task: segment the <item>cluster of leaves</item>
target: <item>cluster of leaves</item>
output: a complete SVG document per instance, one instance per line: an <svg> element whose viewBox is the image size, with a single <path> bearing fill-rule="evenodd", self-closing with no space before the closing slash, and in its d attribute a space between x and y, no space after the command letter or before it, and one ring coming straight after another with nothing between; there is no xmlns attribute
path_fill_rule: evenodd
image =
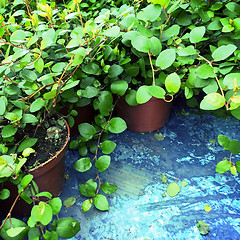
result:
<svg viewBox="0 0 240 240"><path fill-rule="evenodd" d="M80 229L80 225L78 221L72 218L58 218L54 220L54 215L58 215L62 207L62 202L60 198L52 198L52 194L48 192L39 192L38 187L33 180L33 175L29 174L25 175L19 171L26 160L26 157L18 158L16 156L2 155L0 159L1 166L0 171L0 182L4 181L8 177L11 179L12 183L16 184L18 188L18 194L9 213L3 222L0 227L0 236L4 239L24 239L28 234L28 239L39 239L42 237L45 239L49 239L70 238L76 235ZM29 204L33 204L30 217L27 222L27 224L20 220L11 217L11 213L19 197L25 200ZM3 200L7 199L10 195L9 189L2 189L0 195L0 199ZM42 196L48 199L48 203L41 201ZM49 224L52 227L49 229Z"/></svg>
<svg viewBox="0 0 240 240"><path fill-rule="evenodd" d="M230 140L227 136L223 135L220 134L218 137L218 143L226 150L230 151L230 155L229 159L227 158L225 158L217 164L216 168L216 172L220 173L221 174L225 173L225 172L230 170L230 171L233 175L237 175L237 171L238 172L240 173L240 161L236 161L234 164L231 159L232 154L236 155L240 153L240 142L234 139L232 140Z"/></svg>

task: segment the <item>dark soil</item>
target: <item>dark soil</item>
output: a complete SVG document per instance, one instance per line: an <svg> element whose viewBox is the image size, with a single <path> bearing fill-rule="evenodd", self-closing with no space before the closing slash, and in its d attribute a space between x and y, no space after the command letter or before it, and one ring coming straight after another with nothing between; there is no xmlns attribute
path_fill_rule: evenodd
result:
<svg viewBox="0 0 240 240"><path fill-rule="evenodd" d="M55 155L58 151L62 149L62 148L66 142L67 136L68 134L66 125L64 120L60 118L52 117L47 120L40 126L39 127L30 125L25 128L24 131L24 136L26 136L32 138L38 138L37 143L32 147L35 151L35 153L30 154L30 156L26 159L28 159L25 165L28 168L32 168L37 166L43 163Z"/></svg>

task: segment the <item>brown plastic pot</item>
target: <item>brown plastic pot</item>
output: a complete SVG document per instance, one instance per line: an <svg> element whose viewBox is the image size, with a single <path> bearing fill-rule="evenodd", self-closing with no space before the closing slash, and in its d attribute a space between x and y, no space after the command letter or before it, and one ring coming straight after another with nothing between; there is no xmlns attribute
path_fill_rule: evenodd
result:
<svg viewBox="0 0 240 240"><path fill-rule="evenodd" d="M120 97L116 105L116 113L119 117L123 118L126 122L129 130L135 132L151 132L159 129L163 127L167 122L169 118L172 103L167 102L161 99L153 97L147 102L143 104L140 104L136 106L131 106L126 102L124 97Z"/></svg>
<svg viewBox="0 0 240 240"><path fill-rule="evenodd" d="M54 156L42 164L34 168L29 170L29 174L33 174L33 179L38 186L40 192L46 191L51 193L55 198L61 194L64 184L64 173L65 159L65 155L70 137L70 130L69 126L65 120L67 130L67 138L64 145L61 150L57 152ZM3 188L9 189L11 194L9 198L5 200L0 200L0 210L4 213L8 213L12 205L18 194L17 186L10 182L4 182ZM19 198L13 210L12 215L15 216L25 216L29 215L32 205L28 204L23 200Z"/></svg>

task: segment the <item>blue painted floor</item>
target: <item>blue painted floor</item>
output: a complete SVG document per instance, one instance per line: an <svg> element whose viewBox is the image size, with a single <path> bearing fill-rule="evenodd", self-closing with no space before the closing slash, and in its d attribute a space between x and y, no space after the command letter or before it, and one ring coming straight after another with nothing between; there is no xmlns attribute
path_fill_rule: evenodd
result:
<svg viewBox="0 0 240 240"><path fill-rule="evenodd" d="M72 216L78 219L81 224L81 231L74 239L82 240L111 239L115 240L174 239L196 239L227 240L240 239L240 178L227 173L221 176L215 172L216 165L224 157L229 157L229 152L223 150L221 146L212 139L217 139L218 134L226 134L229 138L240 140L240 125L238 120L231 117L217 118L211 114L195 115L191 109L188 114L182 114L179 110L173 109L168 124L158 132L164 136L164 140L157 140L155 136L156 132L142 134L126 131L121 134L110 135L110 139L118 145L111 155L112 162L109 169L101 174L102 178L112 184L116 184L119 188L116 193L109 196L110 208L109 212L101 212L94 208L85 213L81 213L81 205L86 198L79 195L78 185L86 182L90 177L94 179L96 175L87 173L81 174L73 169L74 162L80 158L77 151L68 151L66 157L66 173L70 175L69 179L66 181L64 190L61 196L63 200L74 195L78 199L77 203L72 207L68 209L64 207L60 216ZM186 181L189 185L182 187L178 195L172 198L167 195L164 199L161 194L166 193L167 184L162 184L161 179L162 172L168 177L168 183ZM202 236L197 229L196 220L202 220L210 225L210 233L206 236ZM203 209L207 204L213 209L209 213ZM231 159L235 161L240 158L236 156Z"/></svg>

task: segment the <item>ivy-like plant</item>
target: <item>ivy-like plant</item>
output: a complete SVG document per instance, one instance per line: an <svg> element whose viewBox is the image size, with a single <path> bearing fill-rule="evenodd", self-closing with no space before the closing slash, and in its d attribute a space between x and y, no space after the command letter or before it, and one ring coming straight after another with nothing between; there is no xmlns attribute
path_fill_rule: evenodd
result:
<svg viewBox="0 0 240 240"><path fill-rule="evenodd" d="M229 158L226 157L221 161L217 164L216 168L216 172L222 174L226 172L226 171L230 171L233 175L237 175L237 171L238 172L240 173L240 161L232 162L232 158L231 160L233 154L236 155L240 153L240 142L234 139L232 140L230 140L227 136L223 135L219 134L221 135L218 135L218 143L226 150L230 151L230 155Z"/></svg>

